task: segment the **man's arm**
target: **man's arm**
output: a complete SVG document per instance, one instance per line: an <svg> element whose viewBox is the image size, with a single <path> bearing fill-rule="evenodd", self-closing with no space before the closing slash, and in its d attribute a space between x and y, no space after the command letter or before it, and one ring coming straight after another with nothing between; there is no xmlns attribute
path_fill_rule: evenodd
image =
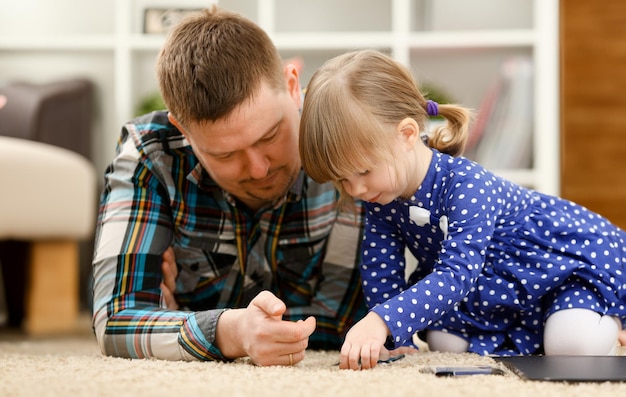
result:
<svg viewBox="0 0 626 397"><path fill-rule="evenodd" d="M246 356L253 357L253 361L259 365L291 365L304 359L304 352L308 345L308 338L315 329L315 318L309 317L304 323L300 320L296 326L287 325L293 323L281 321L286 308L283 302L268 291L264 291L255 298L248 307L247 313L240 309L233 309L226 312L220 317L216 330L215 344L219 346L225 357L241 357ZM167 307L173 310L178 309L178 304L175 299L174 295L177 270L173 248L169 248L163 255L162 269L165 276L161 288ZM250 332L260 327L253 327L255 322L273 324L275 329L264 332ZM280 346L275 352L267 348L273 345ZM253 319L258 316L258 320Z"/></svg>
<svg viewBox="0 0 626 397"><path fill-rule="evenodd" d="M94 330L103 354L133 358L153 357L174 360L209 359L223 359L222 355L210 337L222 310L215 310L196 313L170 310L166 309L160 287L164 277L161 268L161 257L171 242L173 225L167 190L142 158L129 134L124 134L118 148L118 155L107 169L97 228L94 262Z"/></svg>
<svg viewBox="0 0 626 397"><path fill-rule="evenodd" d="M172 258L168 254L174 227L172 220L168 190L141 157L131 139L126 134L120 143L118 155L106 172L97 230L94 260L94 330L102 352L108 355L130 358L155 358L171 360L199 360L230 359L248 355L256 363L263 365L290 365L303 359L308 337L315 327L315 319L295 323L282 320L282 312L272 311L276 304L285 305L271 294L255 298L247 308L229 310L219 309L194 312L167 309L172 302L162 288L173 281L172 275L162 269L163 258ZM224 321L220 321L221 335L229 337L216 340L216 330L222 315Z"/></svg>

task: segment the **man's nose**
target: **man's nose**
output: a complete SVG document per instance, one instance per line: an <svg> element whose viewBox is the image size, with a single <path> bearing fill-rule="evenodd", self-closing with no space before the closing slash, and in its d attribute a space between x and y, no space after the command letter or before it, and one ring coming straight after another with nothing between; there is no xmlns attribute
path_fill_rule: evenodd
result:
<svg viewBox="0 0 626 397"><path fill-rule="evenodd" d="M261 179L267 176L270 168L270 163L269 159L266 154L261 151L252 149L246 152L248 172L251 178L256 179Z"/></svg>

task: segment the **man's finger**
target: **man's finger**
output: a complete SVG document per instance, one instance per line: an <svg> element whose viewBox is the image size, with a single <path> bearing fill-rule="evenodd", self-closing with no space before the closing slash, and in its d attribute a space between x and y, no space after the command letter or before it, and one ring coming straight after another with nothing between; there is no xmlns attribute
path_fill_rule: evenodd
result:
<svg viewBox="0 0 626 397"><path fill-rule="evenodd" d="M250 302L250 306L256 307L268 315L274 317L281 316L285 313L286 308L285 304L277 297L269 291L262 291Z"/></svg>
<svg viewBox="0 0 626 397"><path fill-rule="evenodd" d="M176 278L178 274L173 248L174 247L170 247L162 254L162 263L163 281L170 291L171 292L175 291L176 287Z"/></svg>
<svg viewBox="0 0 626 397"><path fill-rule="evenodd" d="M295 322L284 321L276 325L276 329L274 331L275 341L282 343L302 343L301 349L305 349L308 344L308 338L314 331L316 327L316 322L315 318L311 316L306 319Z"/></svg>
<svg viewBox="0 0 626 397"><path fill-rule="evenodd" d="M282 354L293 353L299 351L304 351L308 346L309 338L316 328L316 319L311 316L305 320L291 321L282 320L282 316L275 316L269 319L266 317L264 328L262 333L266 340L275 344L276 353Z"/></svg>
<svg viewBox="0 0 626 397"><path fill-rule="evenodd" d="M162 294L163 299L167 308L171 310L177 310L179 307L178 303L177 303L173 294L166 285L162 282L160 286Z"/></svg>
<svg viewBox="0 0 626 397"><path fill-rule="evenodd" d="M307 320L297 322L296 324L298 324L301 328L300 334L302 337L302 339L308 338L315 330L316 326L316 319L312 316L305 319Z"/></svg>

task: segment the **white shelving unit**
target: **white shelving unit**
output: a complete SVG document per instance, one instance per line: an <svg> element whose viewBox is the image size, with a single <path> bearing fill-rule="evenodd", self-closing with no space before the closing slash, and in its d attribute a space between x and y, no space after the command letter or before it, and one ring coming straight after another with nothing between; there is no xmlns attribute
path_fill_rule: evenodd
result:
<svg viewBox="0 0 626 397"><path fill-rule="evenodd" d="M348 50L363 48L376 48L387 52L413 70L419 81L435 83L465 105L477 109L502 60L509 56L521 54L531 56L534 68L534 116L532 169L493 170L517 182L551 194L559 194L558 0L341 0L219 0L221 6L241 13L255 21L268 32L285 58L300 57L304 60L303 85L307 82L314 70L328 58ZM0 4L0 82L14 80L42 81L74 74L86 75L95 81L98 93L94 145L94 156L98 169L103 170L112 155L121 124L132 117L139 99L157 89L154 73L154 60L164 40L164 36L142 34L143 12L146 7L200 8L210 4L210 0L117 0L110 2L95 0L56 0L54 8L47 0L22 0L19 5ZM41 21L62 20L51 27Z"/></svg>

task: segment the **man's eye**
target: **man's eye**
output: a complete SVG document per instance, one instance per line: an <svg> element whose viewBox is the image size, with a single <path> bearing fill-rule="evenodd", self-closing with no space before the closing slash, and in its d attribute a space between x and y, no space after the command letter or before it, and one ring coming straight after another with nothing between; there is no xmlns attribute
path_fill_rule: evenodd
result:
<svg viewBox="0 0 626 397"><path fill-rule="evenodd" d="M276 129L273 133L263 138L261 141L265 143L267 142L271 142L278 135L278 131Z"/></svg>
<svg viewBox="0 0 626 397"><path fill-rule="evenodd" d="M232 152L230 153L221 154L217 155L213 155L214 158L220 160L226 160L232 157Z"/></svg>

